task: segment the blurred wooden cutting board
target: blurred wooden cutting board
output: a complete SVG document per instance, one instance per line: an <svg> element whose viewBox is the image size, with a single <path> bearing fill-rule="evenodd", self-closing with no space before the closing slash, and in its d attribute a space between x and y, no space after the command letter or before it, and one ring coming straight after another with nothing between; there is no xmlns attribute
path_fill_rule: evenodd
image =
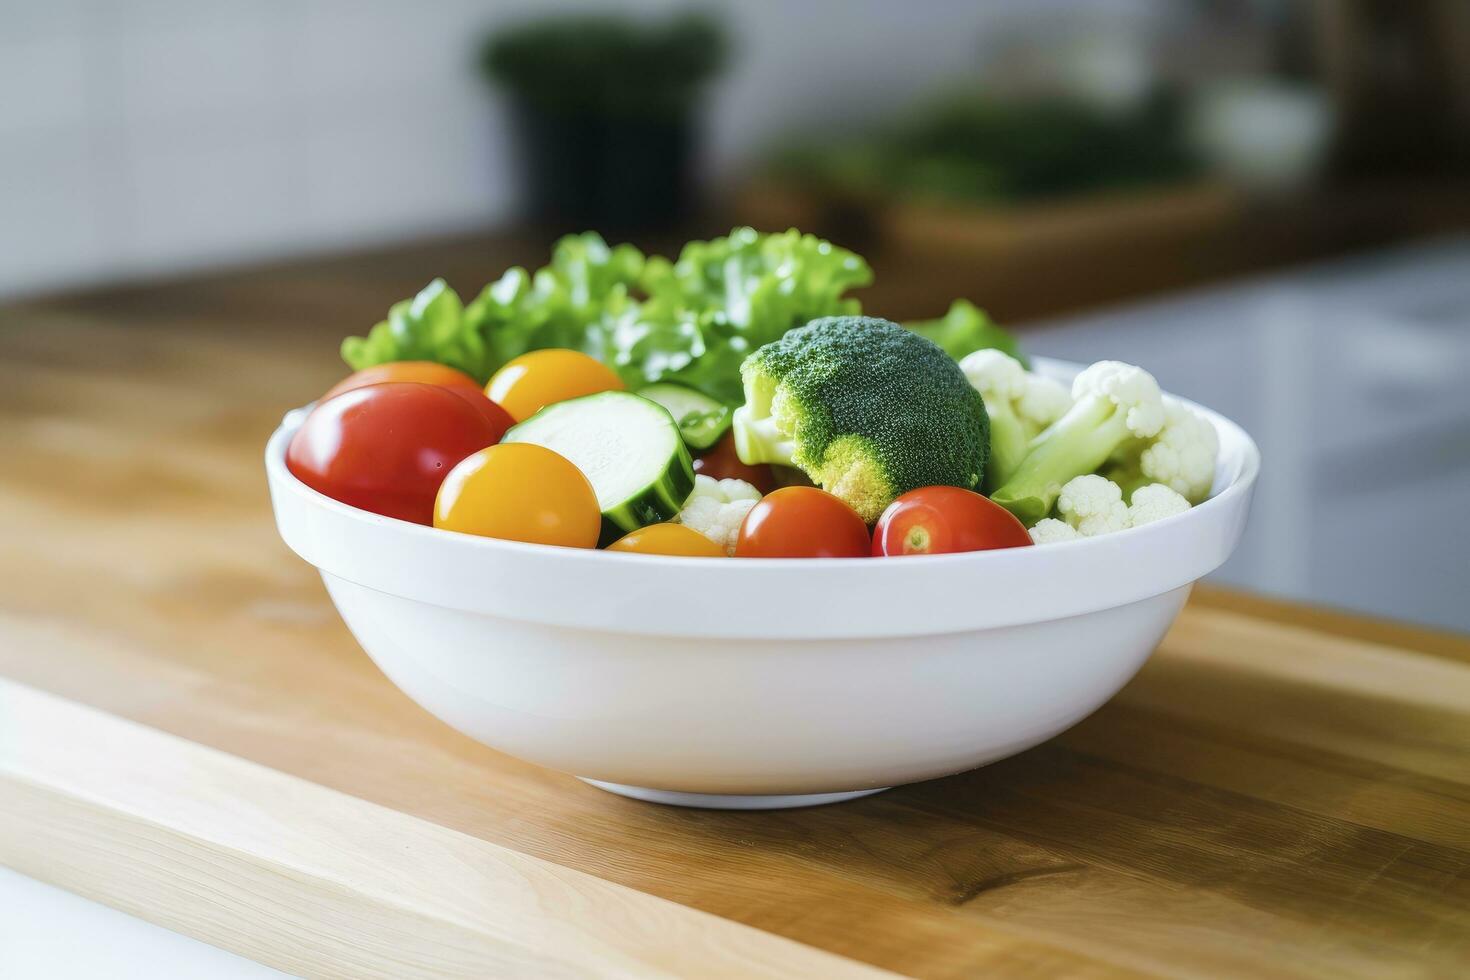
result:
<svg viewBox="0 0 1470 980"><path fill-rule="evenodd" d="M413 705L378 673L339 623L314 573L279 544L270 517L259 455L283 410L312 398L341 373L332 351L348 317L367 319L390 289L371 263L342 262L0 310L0 862L293 972L396 976L512 973L837 976L877 969L921 976L1025 975L1454 976L1470 962L1470 640L1213 592L1197 596L1144 672L1111 704L1059 740L979 771L834 807L764 814L691 811L633 803L504 756L459 736Z"/></svg>

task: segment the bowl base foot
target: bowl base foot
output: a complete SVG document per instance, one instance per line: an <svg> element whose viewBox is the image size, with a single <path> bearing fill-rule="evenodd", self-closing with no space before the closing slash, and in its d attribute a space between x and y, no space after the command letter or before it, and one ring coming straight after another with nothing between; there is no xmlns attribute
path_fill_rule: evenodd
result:
<svg viewBox="0 0 1470 980"><path fill-rule="evenodd" d="M578 776L588 784L611 793L635 799L669 805L700 808L740 810L758 810L781 809L824 805L856 799L885 791L887 787L830 793L782 795L736 795L689 793L646 788L613 783Z"/></svg>

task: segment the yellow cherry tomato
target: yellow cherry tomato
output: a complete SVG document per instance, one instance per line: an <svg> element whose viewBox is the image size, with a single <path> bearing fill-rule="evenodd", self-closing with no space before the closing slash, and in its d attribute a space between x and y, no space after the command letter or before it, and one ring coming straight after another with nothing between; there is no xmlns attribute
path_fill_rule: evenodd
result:
<svg viewBox="0 0 1470 980"><path fill-rule="evenodd" d="M684 525L669 523L656 523L631 532L607 547L609 551L693 557L726 557L724 550L708 538Z"/></svg>
<svg viewBox="0 0 1470 980"><path fill-rule="evenodd" d="M487 396L510 413L516 422L522 422L547 405L608 390L623 390L625 385L614 371L591 356L570 349L545 349L528 352L509 361L492 376L485 389Z"/></svg>
<svg viewBox="0 0 1470 980"><path fill-rule="evenodd" d="M433 525L438 528L503 539L569 547L594 548L598 542L602 520L594 490L584 474L566 458L544 447L526 443L497 444L469 455L451 470L440 486L435 502Z"/></svg>

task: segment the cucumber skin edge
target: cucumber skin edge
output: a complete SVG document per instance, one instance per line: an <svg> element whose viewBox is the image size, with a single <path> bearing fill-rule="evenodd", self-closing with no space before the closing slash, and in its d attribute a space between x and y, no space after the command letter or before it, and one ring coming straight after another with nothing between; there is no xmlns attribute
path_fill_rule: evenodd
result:
<svg viewBox="0 0 1470 980"><path fill-rule="evenodd" d="M668 421L674 435L674 455L659 477L629 498L603 513L598 548L604 547L631 532L652 524L672 520L692 493L695 481L690 450L676 421L664 405L631 392L599 392L544 407L529 419L516 424L501 439L502 443L526 442L551 448L538 440L524 438L524 427L543 413L577 402L600 398L610 394L627 395L657 407ZM523 438L516 438L519 429ZM643 516L653 518L644 521Z"/></svg>
<svg viewBox="0 0 1470 980"><path fill-rule="evenodd" d="M671 466L665 471L664 478L648 486L644 491L615 508L603 513L603 530L598 547L604 547L626 534L648 525L672 520L678 513L694 488L694 475L691 455L681 439L676 450L677 465ZM653 520L643 520L638 508L647 508L644 514L652 516Z"/></svg>
<svg viewBox="0 0 1470 980"><path fill-rule="evenodd" d="M712 398L697 390L676 382L664 382L660 381L643 387L634 393L659 405L669 411L687 448L702 451L713 447L729 429L732 423L733 409L729 406ZM673 416L673 410L653 393L660 389L672 389L685 393L691 401L708 403L708 408L703 411L705 415L717 410L723 410L722 424L711 435L700 438L691 438L688 430L682 423L682 418Z"/></svg>

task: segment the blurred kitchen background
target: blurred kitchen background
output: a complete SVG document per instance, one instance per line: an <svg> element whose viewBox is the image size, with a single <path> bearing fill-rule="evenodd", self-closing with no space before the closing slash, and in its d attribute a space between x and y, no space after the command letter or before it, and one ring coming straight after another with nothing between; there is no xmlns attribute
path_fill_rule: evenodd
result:
<svg viewBox="0 0 1470 980"><path fill-rule="evenodd" d="M1259 439L1267 461L1248 541L1218 580L1273 594L1470 631L1470 175L1470 4L1460 0L1030 0L1026 3L862 0L570 3L373 0L0 0L0 329L91 310L129 319L193 317L205 330L222 302L272 328L319 336L323 355L437 274L471 295L509 265L542 261L557 234L591 227L660 252L743 223L816 232L863 253L877 274L864 308L895 319L935 316L964 296L1020 332L1029 352L1085 360L1108 356L1145 364L1167 388L1232 415Z"/></svg>

